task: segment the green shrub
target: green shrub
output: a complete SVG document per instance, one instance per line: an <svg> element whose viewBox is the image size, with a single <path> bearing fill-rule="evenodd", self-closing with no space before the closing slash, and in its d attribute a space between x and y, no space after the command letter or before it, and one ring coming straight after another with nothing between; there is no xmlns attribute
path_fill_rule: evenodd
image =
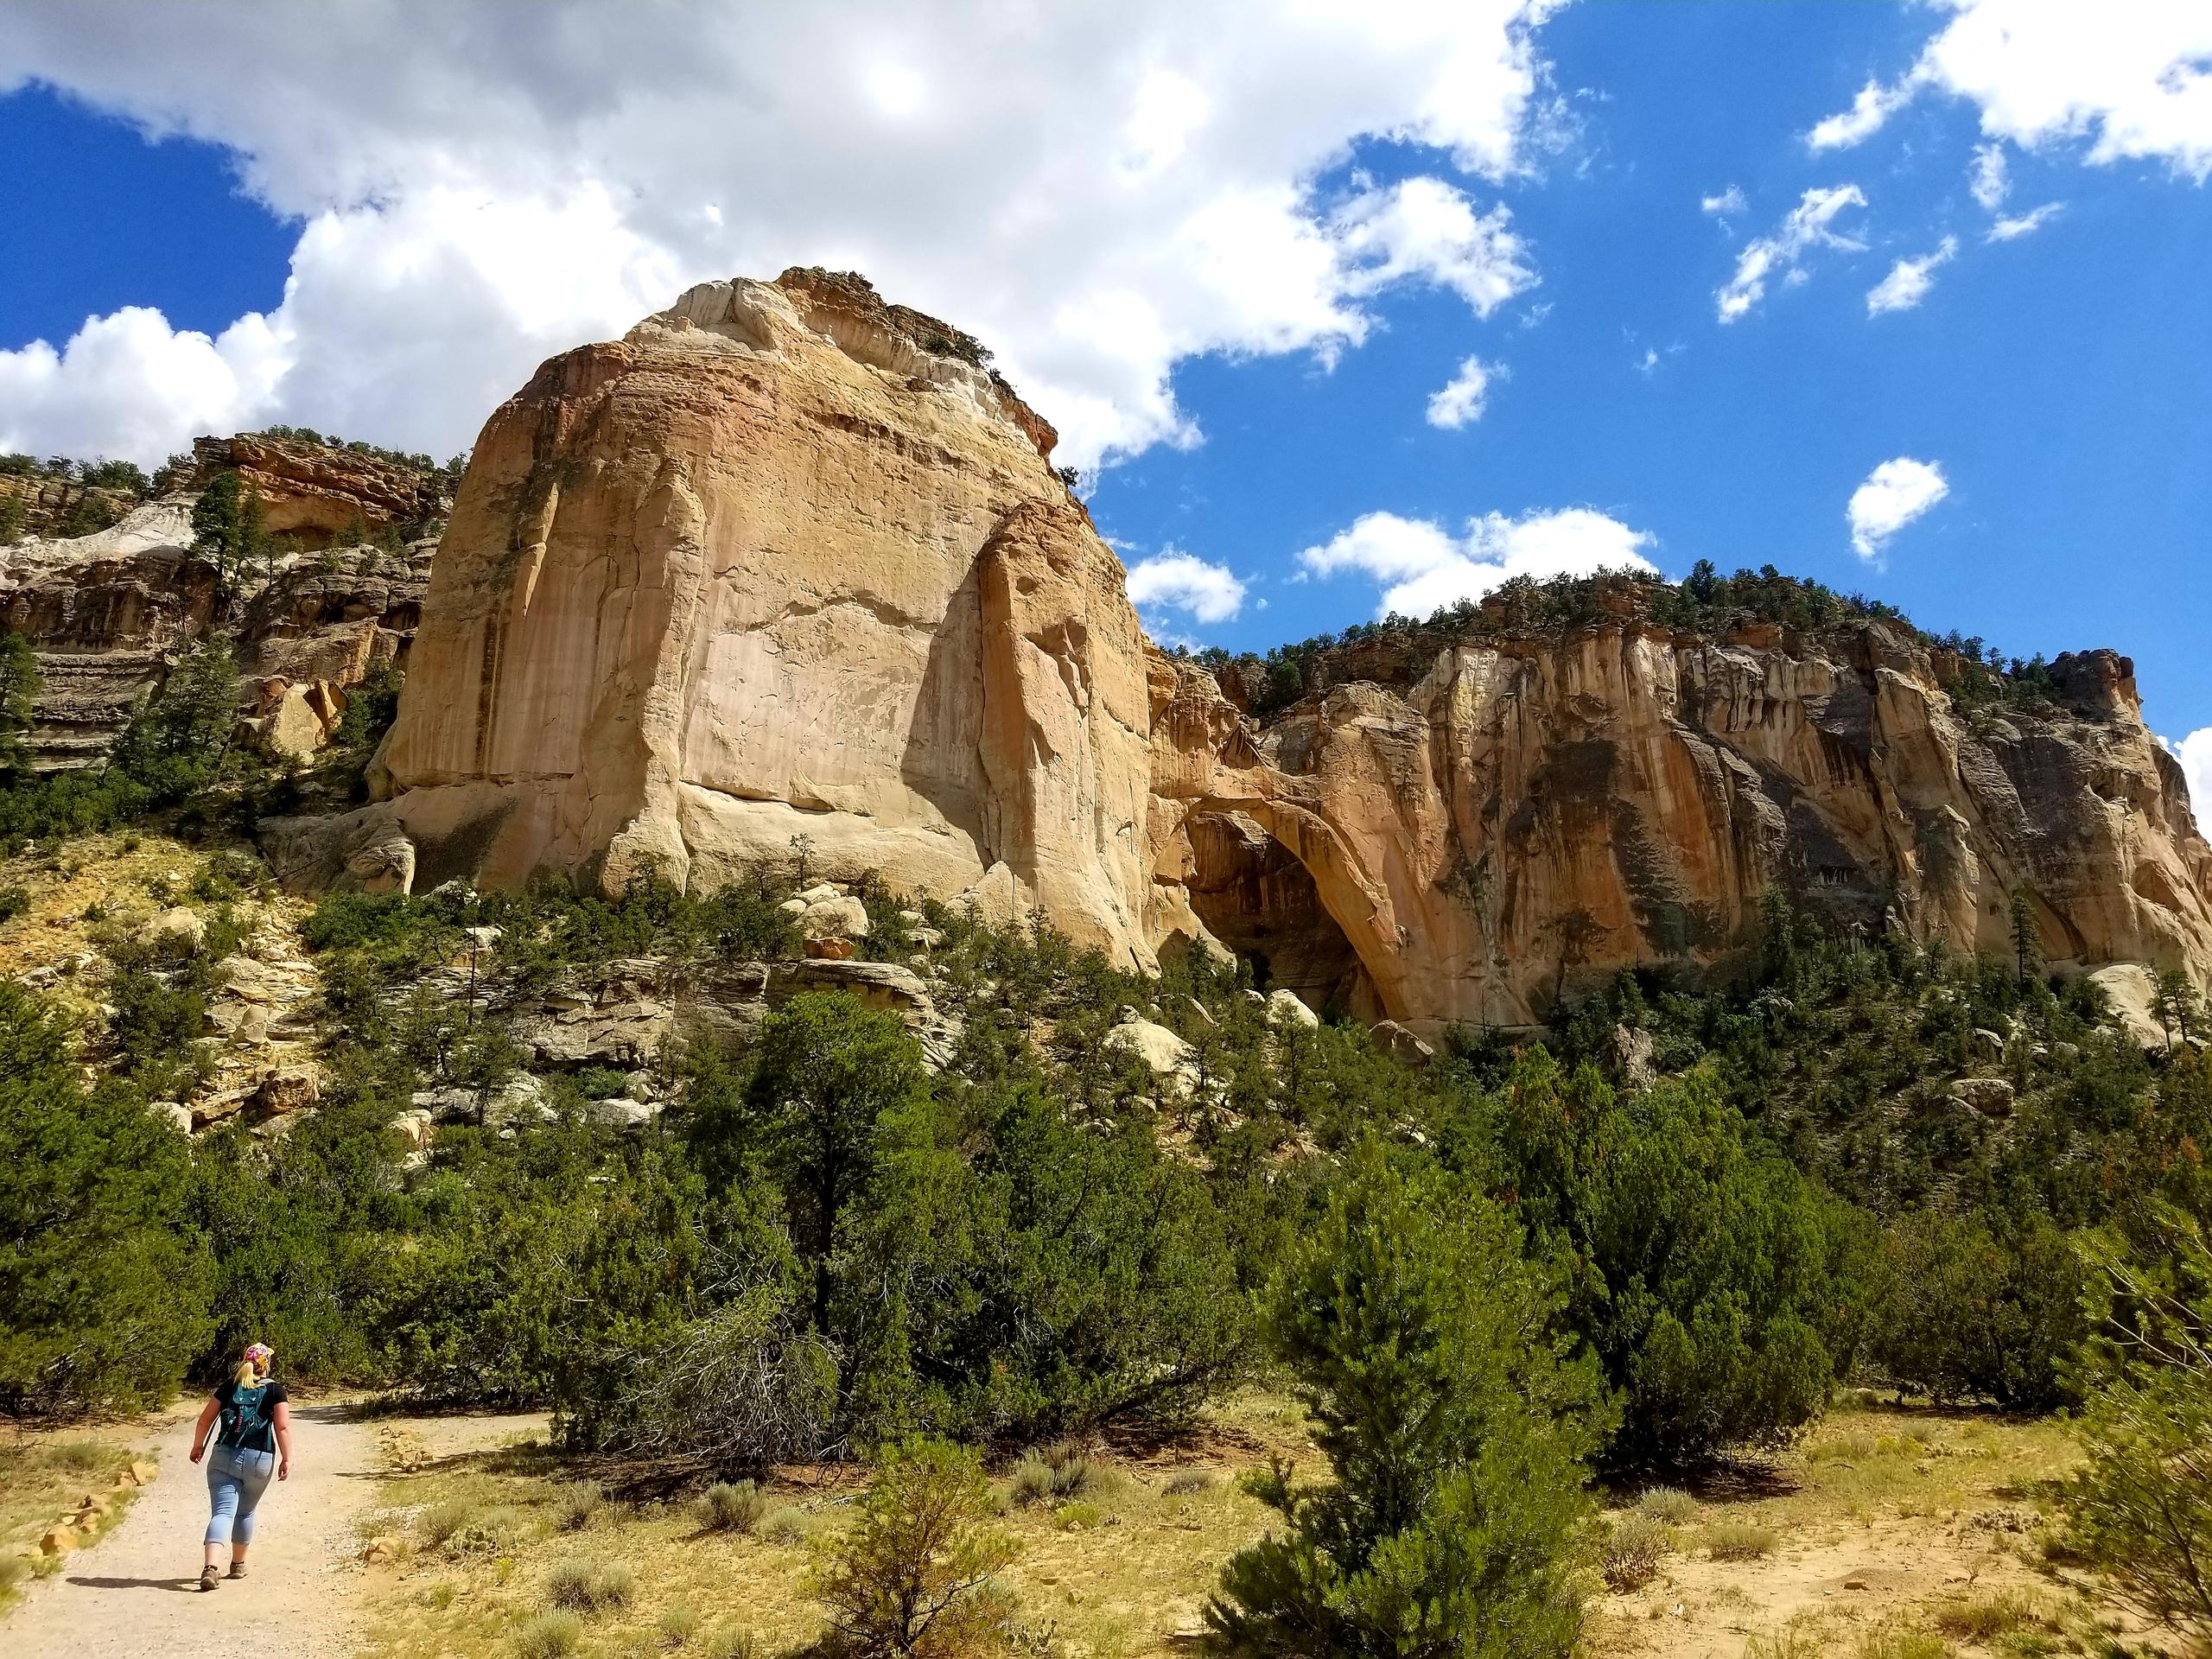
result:
<svg viewBox="0 0 2212 1659"><path fill-rule="evenodd" d="M151 1405L175 1387L212 1333L207 1306L213 1276L207 1240L191 1217L192 1163L184 1139L146 1111L142 1096L109 1082L87 1091L79 1078L69 1031L61 1016L37 994L0 983L0 1145L9 1148L0 1169L0 1414L60 1414Z"/></svg>
<svg viewBox="0 0 2212 1659"><path fill-rule="evenodd" d="M754 1532L769 1509L768 1500L751 1479L734 1483L719 1483L709 1488L697 1502L701 1524L709 1529L748 1534Z"/></svg>
<svg viewBox="0 0 2212 1659"><path fill-rule="evenodd" d="M28 889L19 885L0 887L0 925L10 921L28 912L31 906L32 899Z"/></svg>
<svg viewBox="0 0 2212 1659"><path fill-rule="evenodd" d="M1813 1419L1853 1352L1872 1243L1861 1217L1812 1186L1783 1159L1753 1142L1707 1069L1667 1079L1622 1101L1588 1065L1568 1077L1540 1048L1520 1058L1504 1090L1487 1102L1484 1145L1540 1249L1563 1253L1573 1264L1569 1321L1590 1340L1624 1410L1608 1457L1618 1466L1694 1463L1732 1445L1783 1439Z"/></svg>
<svg viewBox="0 0 2212 1659"><path fill-rule="evenodd" d="M2045 1410L2075 1400L2066 1377L2086 1329L2081 1311L2084 1277L2075 1250L2063 1232L2044 1214L1930 1213L1904 1217L1891 1231L1887 1252L1892 1283L1871 1342L1874 1362L1897 1384L1942 1403L1980 1398L2007 1408Z"/></svg>
<svg viewBox="0 0 2212 1659"><path fill-rule="evenodd" d="M2094 1325L2084 1369L2091 1386L2081 1433L2088 1459L2066 1486L2067 1547L2101 1568L2118 1595L2150 1618L2178 1628L2195 1647L2212 1642L2212 1255L2196 1222L2175 1210L2154 1211L2156 1253L2138 1260L2114 1237L2098 1238L2088 1248Z"/></svg>
<svg viewBox="0 0 2212 1659"><path fill-rule="evenodd" d="M1279 1531L1231 1559L1206 1612L1213 1649L1226 1656L1391 1651L1404 1630L1418 1627L1437 1650L1563 1656L1572 1650L1581 1615L1570 1550L1584 1508L1581 1459L1596 1439L1588 1416L1594 1384L1586 1370L1564 1368L1529 1332L1544 1329L1555 1309L1553 1288L1522 1260L1517 1236L1497 1207L1422 1166L1403 1173L1370 1141L1356 1148L1325 1216L1293 1254L1268 1293L1265 1325L1270 1345L1294 1380L1335 1479L1296 1486L1280 1463L1254 1483L1255 1492L1283 1516Z"/></svg>
<svg viewBox="0 0 2212 1659"><path fill-rule="evenodd" d="M993 1583L1016 1553L1011 1539L990 1525L991 1491L974 1453L941 1440L915 1439L895 1443L881 1452L854 1525L823 1549L808 1581L840 1641L861 1656L956 1655L1001 1645L1010 1633L1010 1610Z"/></svg>
<svg viewBox="0 0 2212 1659"><path fill-rule="evenodd" d="M1211 1491L1216 1484L1216 1477L1212 1471L1202 1468L1178 1470L1164 1484L1163 1491L1166 1496L1181 1497L1199 1495Z"/></svg>

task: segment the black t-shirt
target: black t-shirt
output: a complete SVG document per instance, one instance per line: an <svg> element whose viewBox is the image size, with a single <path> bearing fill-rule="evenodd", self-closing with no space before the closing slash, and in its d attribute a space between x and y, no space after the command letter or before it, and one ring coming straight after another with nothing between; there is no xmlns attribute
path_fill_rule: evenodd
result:
<svg viewBox="0 0 2212 1659"><path fill-rule="evenodd" d="M219 1408L217 1441L219 1445L251 1451L272 1452L276 1450L274 1417L276 1408L288 1400L285 1387L280 1381L270 1379L255 1385L241 1386L234 1381L223 1384L213 1396Z"/></svg>

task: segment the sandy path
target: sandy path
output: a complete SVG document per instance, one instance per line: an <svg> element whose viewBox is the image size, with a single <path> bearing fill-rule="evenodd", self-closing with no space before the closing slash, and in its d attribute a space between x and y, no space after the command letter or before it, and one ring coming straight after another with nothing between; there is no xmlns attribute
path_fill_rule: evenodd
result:
<svg viewBox="0 0 2212 1659"><path fill-rule="evenodd" d="M283 1654L292 1659L342 1659L358 1646L359 1575L350 1568L357 1543L352 1522L374 1499L378 1471L374 1429L348 1420L344 1407L324 1405L294 1408L294 1469L289 1481L271 1484L258 1509L259 1530L250 1556L251 1576L203 1595L195 1586L208 1505L203 1466L188 1462L191 1418L173 1422L157 1434L162 1471L110 1535L31 1590L24 1604L0 1622L0 1647L13 1659L232 1659L249 1652Z"/></svg>

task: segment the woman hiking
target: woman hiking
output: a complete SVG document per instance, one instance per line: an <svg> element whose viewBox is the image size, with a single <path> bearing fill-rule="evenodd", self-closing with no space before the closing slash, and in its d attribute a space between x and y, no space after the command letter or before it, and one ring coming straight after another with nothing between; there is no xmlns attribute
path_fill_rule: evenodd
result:
<svg viewBox="0 0 2212 1659"><path fill-rule="evenodd" d="M279 1481L289 1478L290 1445L289 1406L284 1385L270 1376L275 1354L266 1344L256 1343L247 1347L232 1380L218 1389L200 1413L193 1437L192 1460L196 1463L207 1452L211 1516L206 1534L200 1588L204 1592L217 1588L221 1548L230 1546L229 1578L244 1579L247 1550L253 1535L255 1509L273 1473ZM211 1450L209 1427L219 1425Z"/></svg>

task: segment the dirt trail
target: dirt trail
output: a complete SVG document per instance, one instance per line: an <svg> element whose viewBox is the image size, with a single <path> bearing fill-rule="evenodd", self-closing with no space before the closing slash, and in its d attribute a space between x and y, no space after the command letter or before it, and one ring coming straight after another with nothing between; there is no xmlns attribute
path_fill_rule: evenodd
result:
<svg viewBox="0 0 2212 1659"><path fill-rule="evenodd" d="M261 1503L249 1577L202 1594L196 1586L208 1502L203 1467L189 1462L190 1417L171 1422L150 1438L161 1452L162 1476L140 1496L119 1526L97 1546L71 1558L60 1573L31 1587L24 1605L0 1621L0 1647L16 1659L234 1659L244 1652L281 1653L293 1659L342 1659L357 1647L359 1574L349 1570L356 1545L352 1524L376 1495L376 1441L372 1427L349 1420L345 1407L322 1404L294 1408L294 1468L289 1480L271 1484Z"/></svg>

